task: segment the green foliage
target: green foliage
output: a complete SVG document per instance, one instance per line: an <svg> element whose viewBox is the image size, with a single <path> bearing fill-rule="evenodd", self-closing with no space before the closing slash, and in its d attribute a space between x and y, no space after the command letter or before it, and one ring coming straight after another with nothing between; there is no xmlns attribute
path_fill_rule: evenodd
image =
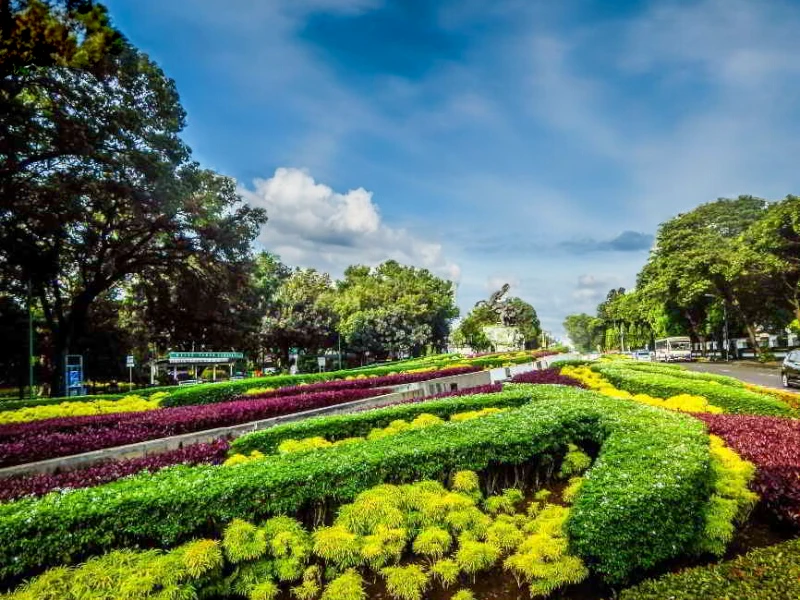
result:
<svg viewBox="0 0 800 600"><path fill-rule="evenodd" d="M736 524L744 521L758 500L758 496L747 488L756 473L754 465L742 459L732 450L726 447L721 439L716 436L711 436L712 495L704 513L705 524L697 545L697 550L722 556L734 534Z"/></svg>
<svg viewBox="0 0 800 600"><path fill-rule="evenodd" d="M441 558L449 551L452 541L451 537L447 530L437 527L427 527L418 534L413 543L413 549L415 553L431 558L435 560Z"/></svg>
<svg viewBox="0 0 800 600"><path fill-rule="evenodd" d="M38 567L74 559L89 552L138 543L175 544L213 523L226 523L236 517L256 521L277 513L289 514L322 500L335 502L350 501L361 492L384 481L435 478L462 470L480 470L497 464L518 464L529 458L555 452L563 439L581 439L600 445L599 457L578 495L569 522L570 537L578 554L602 574L617 579L688 551L702 525L699 518L710 495L709 447L702 424L690 417L563 386L530 385L511 388L529 404L501 416L407 432L401 445L394 439L331 448L323 453L307 453L252 462L230 469L215 467L176 467L150 475L139 475L104 486L0 505L0 563L4 577ZM412 511L420 526L442 515L449 529L457 514L462 525L474 531L473 540L490 526L468 496L442 492L447 503L425 501ZM341 564L361 564L358 539L339 525L314 538L315 549L328 556L339 556ZM80 538L68 533L81 529ZM351 417L361 422L362 414ZM338 422L344 430L347 420Z"/></svg>
<svg viewBox="0 0 800 600"><path fill-rule="evenodd" d="M569 444L568 451L563 460L559 472L559 476L565 479L575 475L581 474L591 466L591 457L573 444Z"/></svg>
<svg viewBox="0 0 800 600"><path fill-rule="evenodd" d="M477 496L480 497L480 482L477 473L470 471L459 471L453 474L451 487L455 491Z"/></svg>
<svg viewBox="0 0 800 600"><path fill-rule="evenodd" d="M800 597L800 538L779 544L755 550L729 561L686 570L642 583L620 593L620 600L661 600L668 598L675 600L693 600L703 598L762 600L793 599Z"/></svg>
<svg viewBox="0 0 800 600"><path fill-rule="evenodd" d="M706 398L710 404L717 406L729 413L774 416L795 416L796 412L786 404L775 398L747 390L737 386L724 385L714 381L706 381L694 378L685 378L682 371L676 371L674 375L651 372L643 372L635 368L629 368L619 362L605 364L593 364L592 369L600 373L616 387L634 394L639 393L665 398L689 392Z"/></svg>
<svg viewBox="0 0 800 600"><path fill-rule="evenodd" d="M247 522L240 519L234 519L226 528L223 536L222 545L229 561L236 563L252 560L264 555L267 549L267 543L264 531Z"/></svg>
<svg viewBox="0 0 800 600"><path fill-rule="evenodd" d="M515 549L522 542L523 536L517 526L510 522L500 520L496 520L493 524L488 527L486 534L486 542L491 545L497 548L505 555Z"/></svg>
<svg viewBox="0 0 800 600"><path fill-rule="evenodd" d="M449 558L438 560L433 564L430 571L432 575L438 579L444 587L448 587L457 581L461 571L461 569L456 561Z"/></svg>
<svg viewBox="0 0 800 600"><path fill-rule="evenodd" d="M528 585L532 596L549 594L563 586L580 582L588 576L589 571L580 558L568 552L568 546L565 525L570 511L566 508L547 504L524 528L530 534L517 544L517 552L508 557L504 562L504 568L512 573L520 584L524 580Z"/></svg>
<svg viewBox="0 0 800 600"><path fill-rule="evenodd" d="M319 595L321 589L320 585L321 577L321 570L319 566L314 565L306 569L302 576L302 583L291 588L291 595L298 600L315 600Z"/></svg>
<svg viewBox="0 0 800 600"><path fill-rule="evenodd" d="M574 477L569 479L568 485L564 489L562 493L562 497L563 501L569 504L573 503L579 492L583 482L583 477Z"/></svg>
<svg viewBox="0 0 800 600"><path fill-rule="evenodd" d="M257 583L251 590L248 595L248 600L274 600L279 595L280 590L276 583L268 580Z"/></svg>
<svg viewBox="0 0 800 600"><path fill-rule="evenodd" d="M397 600L421 600L425 589L429 586L430 575L423 570L423 568L418 565L411 564L406 566L386 567L380 571L386 579L387 590L390 595Z"/></svg>
<svg viewBox="0 0 800 600"><path fill-rule="evenodd" d="M460 590L452 596L451 600L475 600L475 596L471 591L467 590Z"/></svg>
<svg viewBox="0 0 800 600"><path fill-rule="evenodd" d="M339 330L349 347L359 353L369 351L378 356L407 351L417 356L425 346L443 348L449 329L449 320L459 315L455 304L453 283L437 277L426 269L404 266L391 259L373 269L365 266L351 266L346 271L330 304L340 320Z"/></svg>
<svg viewBox="0 0 800 600"><path fill-rule="evenodd" d="M500 556L500 552L497 547L488 543L465 539L459 539L458 549L455 555L455 559L461 571L468 574L473 575L480 571L489 570L496 563Z"/></svg>
<svg viewBox="0 0 800 600"><path fill-rule="evenodd" d="M362 562L360 551L360 542L357 535L353 534L341 525L319 528L313 534L313 552L321 558L342 568L356 566Z"/></svg>
<svg viewBox="0 0 800 600"><path fill-rule="evenodd" d="M329 583L325 588L322 595L321 600L366 600L367 596L365 591L363 578L353 569L350 569Z"/></svg>
<svg viewBox="0 0 800 600"><path fill-rule="evenodd" d="M583 352L595 352L602 343L602 338L604 331L605 324L601 319L593 317L585 313L569 315L564 322L564 327L566 332L578 351Z"/></svg>
<svg viewBox="0 0 800 600"><path fill-rule="evenodd" d="M519 407L529 401L528 392L518 389L504 390L500 393L453 397L444 399L372 410L350 415L311 418L295 423L290 423L251 433L235 439L231 445L231 453L247 454L257 449L265 454L274 454L281 442L288 439L298 440L313 437L319 437L333 441L355 436L365 437L374 429L381 429L398 420L413 420L421 414L430 414L443 419L455 414L491 407Z"/></svg>
<svg viewBox="0 0 800 600"><path fill-rule="evenodd" d="M266 312L262 327L262 338L267 348L273 349L280 357L284 367L288 366L289 358L289 351L291 347L314 351L325 346L334 333L336 316L329 306L328 296L333 293L334 285L330 275L309 268L305 269L297 268L279 282L270 303L266 305Z"/></svg>

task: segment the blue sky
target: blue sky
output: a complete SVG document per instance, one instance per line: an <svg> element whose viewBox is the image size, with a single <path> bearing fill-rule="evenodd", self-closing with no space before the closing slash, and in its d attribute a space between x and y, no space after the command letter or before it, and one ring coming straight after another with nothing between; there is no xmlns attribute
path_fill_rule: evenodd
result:
<svg viewBox="0 0 800 600"><path fill-rule="evenodd" d="M458 280L458 299L463 311L505 282L535 306L546 328L558 334L567 313L592 310L611 287L632 286L659 222L708 200L747 193L773 199L798 191L800 134L800 3L741 0L662 1L402 0L107 0L114 22L176 81L189 120L185 136L200 163L236 178L246 199L268 209L270 220L259 237L259 246L279 253L286 262L340 273L350 263L374 264L391 257Z"/></svg>

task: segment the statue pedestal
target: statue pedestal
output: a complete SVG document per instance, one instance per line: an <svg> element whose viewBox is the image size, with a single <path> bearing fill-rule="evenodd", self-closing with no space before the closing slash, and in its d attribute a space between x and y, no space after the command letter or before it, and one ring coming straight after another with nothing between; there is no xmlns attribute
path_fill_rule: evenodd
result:
<svg viewBox="0 0 800 600"><path fill-rule="evenodd" d="M524 338L520 332L516 327L512 327L500 325L486 326L482 329L484 333L493 346L495 351L499 352L503 352L519 350L524 348Z"/></svg>

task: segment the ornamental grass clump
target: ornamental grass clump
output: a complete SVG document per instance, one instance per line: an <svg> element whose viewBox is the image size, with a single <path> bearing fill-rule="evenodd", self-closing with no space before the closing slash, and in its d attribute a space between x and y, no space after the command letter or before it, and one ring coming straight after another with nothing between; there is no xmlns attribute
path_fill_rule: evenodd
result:
<svg viewBox="0 0 800 600"><path fill-rule="evenodd" d="M449 551L452 543L452 538L449 532L445 529L438 527L427 527L420 532L414 540L413 545L413 551L418 554L435 560L441 558Z"/></svg>
<svg viewBox="0 0 800 600"><path fill-rule="evenodd" d="M590 456L583 451L575 444L568 444L568 450L562 461L559 473L560 478L565 479L575 475L579 475L586 471L591 465L592 460Z"/></svg>
<svg viewBox="0 0 800 600"><path fill-rule="evenodd" d="M321 586L322 574L319 566L314 565L307 568L303 573L302 578L302 582L298 585L291 588L291 596L297 600L314 600L319 597Z"/></svg>
<svg viewBox="0 0 800 600"><path fill-rule="evenodd" d="M367 596L364 587L364 579L353 569L349 569L341 575L330 582L325 588L320 600L366 600Z"/></svg>
<svg viewBox="0 0 800 600"><path fill-rule="evenodd" d="M461 569L458 563L452 558L445 558L434 563L431 567L430 572L441 584L445 588L449 587L457 581L461 572Z"/></svg>
<svg viewBox="0 0 800 600"><path fill-rule="evenodd" d="M404 566L387 567L381 570L386 580L387 591L391 596L397 600L422 600L423 594L430 582L430 575L419 565L412 564Z"/></svg>
<svg viewBox="0 0 800 600"><path fill-rule="evenodd" d="M266 533L250 523L239 519L234 519L225 530L222 541L222 545L229 561L235 564L240 562L253 560L265 554L267 550Z"/></svg>
<svg viewBox="0 0 800 600"><path fill-rule="evenodd" d="M529 586L531 596L547 595L564 586L578 583L589 576L588 569L580 558L569 553L566 531L564 526L569 515L569 508L547 504L529 522L525 528L528 535L517 545L516 552L507 557L503 564L504 569L512 573L520 587L525 583Z"/></svg>
<svg viewBox="0 0 800 600"><path fill-rule="evenodd" d="M360 553L361 541L358 536L340 525L318 528L313 534L313 550L314 554L340 568L353 567L362 563L363 559Z"/></svg>

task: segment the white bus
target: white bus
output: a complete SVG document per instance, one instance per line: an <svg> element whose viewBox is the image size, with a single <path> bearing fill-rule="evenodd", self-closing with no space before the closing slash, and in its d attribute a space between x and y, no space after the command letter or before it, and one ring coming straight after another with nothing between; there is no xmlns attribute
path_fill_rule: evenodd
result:
<svg viewBox="0 0 800 600"><path fill-rule="evenodd" d="M655 360L663 362L682 361L692 361L692 346L690 337L670 337L656 340L655 345Z"/></svg>

